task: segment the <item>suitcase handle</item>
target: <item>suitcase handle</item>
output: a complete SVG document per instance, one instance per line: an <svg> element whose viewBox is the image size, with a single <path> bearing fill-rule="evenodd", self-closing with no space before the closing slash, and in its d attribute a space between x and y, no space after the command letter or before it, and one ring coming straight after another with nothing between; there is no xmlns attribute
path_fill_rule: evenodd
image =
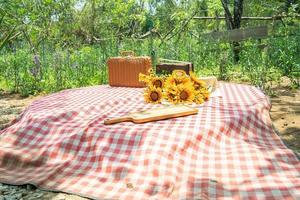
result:
<svg viewBox="0 0 300 200"><path fill-rule="evenodd" d="M122 51L120 52L121 56L135 56L135 55L134 51Z"/></svg>

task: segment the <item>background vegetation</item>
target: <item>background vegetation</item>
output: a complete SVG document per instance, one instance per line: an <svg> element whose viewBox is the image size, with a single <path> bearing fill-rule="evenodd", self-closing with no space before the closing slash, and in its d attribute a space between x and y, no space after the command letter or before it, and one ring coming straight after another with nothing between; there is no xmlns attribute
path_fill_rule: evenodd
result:
<svg viewBox="0 0 300 200"><path fill-rule="evenodd" d="M225 0L100 0L0 0L0 89L20 93L24 95L35 94L41 92L51 92L68 88L107 83L107 76L106 61L109 57L119 55L120 50L134 50L137 55L148 55L152 57L154 62L159 58L164 58L190 61L194 63L196 72L200 75L215 75L222 79L231 80L239 80L249 82L267 90L269 86L267 83L279 81L281 76L289 76L293 81L295 87L299 87L300 61L300 2L295 0L267 1L254 0L250 1L237 0L235 1ZM239 60L235 59L233 50L234 44L210 39L207 34L218 31L223 31L230 29L251 27L267 25L269 30L269 37L262 39L249 39L239 43ZM226 7L234 14L246 16L285 16L271 20L242 20L234 26L230 26L230 20L202 20L194 19L195 16L227 16ZM266 49L259 48L262 44L267 45ZM234 15L233 23L238 18Z"/></svg>

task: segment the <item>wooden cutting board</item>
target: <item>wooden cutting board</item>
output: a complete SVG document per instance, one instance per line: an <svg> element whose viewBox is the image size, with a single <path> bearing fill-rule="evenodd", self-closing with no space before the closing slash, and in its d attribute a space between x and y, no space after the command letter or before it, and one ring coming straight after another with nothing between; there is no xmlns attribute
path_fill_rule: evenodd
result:
<svg viewBox="0 0 300 200"><path fill-rule="evenodd" d="M179 117L191 115L196 114L198 113L198 109L183 105L178 105L174 106L168 106L166 107L147 110L140 112L131 113L125 116L103 120L105 125L109 125L122 122L126 122L143 123L152 121L156 121L166 119Z"/></svg>

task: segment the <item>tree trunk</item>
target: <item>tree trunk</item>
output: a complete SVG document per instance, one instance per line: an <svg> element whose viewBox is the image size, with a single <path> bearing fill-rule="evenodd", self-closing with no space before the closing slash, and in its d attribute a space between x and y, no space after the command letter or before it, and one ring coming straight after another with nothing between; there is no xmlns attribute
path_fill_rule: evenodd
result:
<svg viewBox="0 0 300 200"><path fill-rule="evenodd" d="M95 23L96 13L95 4L95 0L91 0L91 23L90 21L91 25L90 23L91 29L90 28L91 33L89 34L91 34L90 43L93 44L94 44L95 32Z"/></svg>
<svg viewBox="0 0 300 200"><path fill-rule="evenodd" d="M243 0L235 0L234 3L234 29L239 29L241 24L241 19L243 11Z"/></svg>
<svg viewBox="0 0 300 200"><path fill-rule="evenodd" d="M235 0L234 3L234 29L239 29L241 25L241 19L243 11L243 0ZM235 42L233 43L234 61L237 62L240 60L240 53L241 49L240 44L239 42Z"/></svg>
<svg viewBox="0 0 300 200"><path fill-rule="evenodd" d="M228 7L229 3L228 0L221 0L223 8L224 8L225 15L225 19L227 27L228 30L232 30L234 25L233 22L232 16L230 11Z"/></svg>
<svg viewBox="0 0 300 200"><path fill-rule="evenodd" d="M229 4L228 0L221 0L225 13L225 17L226 23L228 30L237 29L239 29L241 25L241 21L243 10L243 0L234 0L234 5L233 14L233 18L229 8ZM239 53L240 55L240 43L238 42L233 42L232 45L234 57L234 61L237 62L238 62L240 58Z"/></svg>

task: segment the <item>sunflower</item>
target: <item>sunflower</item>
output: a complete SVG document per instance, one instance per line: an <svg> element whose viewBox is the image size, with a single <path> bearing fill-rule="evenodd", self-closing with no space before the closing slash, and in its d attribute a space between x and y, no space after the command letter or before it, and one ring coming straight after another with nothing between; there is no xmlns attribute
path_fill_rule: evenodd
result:
<svg viewBox="0 0 300 200"><path fill-rule="evenodd" d="M178 100L177 95L178 97L177 93L178 95L178 89L176 85L166 85L166 87L164 89L164 94L163 92L164 98L165 99L169 102L173 103L174 104L178 103Z"/></svg>
<svg viewBox="0 0 300 200"><path fill-rule="evenodd" d="M166 76L162 76L158 77L151 71L147 72L150 74L139 74L139 80L147 83L148 87L145 89L144 96L146 102L151 103L161 103L162 100L165 100L169 102L174 104L183 103L189 103L194 102L198 104L202 103L209 98L210 94L208 90L205 86L205 81L199 80L193 72L190 72L190 77L182 70L174 70L171 75Z"/></svg>
<svg viewBox="0 0 300 200"><path fill-rule="evenodd" d="M163 88L164 84L164 78L160 77L151 77L149 82L149 86L155 87L158 88Z"/></svg>
<svg viewBox="0 0 300 200"><path fill-rule="evenodd" d="M185 72L186 71L180 70L174 70L171 75L168 76L166 80L166 84L169 85L173 85L184 84L188 82L189 82L190 79L189 78Z"/></svg>
<svg viewBox="0 0 300 200"><path fill-rule="evenodd" d="M176 81L174 77L172 76L168 76L165 81L165 85L164 83L165 87L169 87L176 86Z"/></svg>
<svg viewBox="0 0 300 200"><path fill-rule="evenodd" d="M161 88L158 88L149 86L145 91L144 96L145 101L149 103L160 103L162 99L162 97L163 97Z"/></svg>
<svg viewBox="0 0 300 200"><path fill-rule="evenodd" d="M183 70L173 70L172 72L172 76L177 77L186 77L187 75L185 71Z"/></svg>
<svg viewBox="0 0 300 200"><path fill-rule="evenodd" d="M204 101L204 97L200 91L198 91L195 93L195 97L194 102L197 104L202 104Z"/></svg>
<svg viewBox="0 0 300 200"><path fill-rule="evenodd" d="M146 74L140 73L139 74L139 82L143 82L148 84L151 80L154 76L155 78L155 74L152 68L150 68L147 72Z"/></svg>
<svg viewBox="0 0 300 200"><path fill-rule="evenodd" d="M206 86L205 82L197 78L197 77L191 70L190 72L190 76L194 86L195 90L199 90L201 88L206 87Z"/></svg>
<svg viewBox="0 0 300 200"><path fill-rule="evenodd" d="M177 92L178 97L178 101L181 102L193 102L195 98L195 94L194 94L195 92L193 87L191 83L190 82L185 84L180 84L177 86L178 90L178 94Z"/></svg>
<svg viewBox="0 0 300 200"><path fill-rule="evenodd" d="M147 75L140 73L139 74L139 82L141 82L148 83L150 79L151 78Z"/></svg>
<svg viewBox="0 0 300 200"><path fill-rule="evenodd" d="M200 91L200 92L206 102L208 100L210 96L210 92L205 88L201 88Z"/></svg>
<svg viewBox="0 0 300 200"><path fill-rule="evenodd" d="M154 70L151 68L148 70L148 74L151 76L155 76Z"/></svg>

